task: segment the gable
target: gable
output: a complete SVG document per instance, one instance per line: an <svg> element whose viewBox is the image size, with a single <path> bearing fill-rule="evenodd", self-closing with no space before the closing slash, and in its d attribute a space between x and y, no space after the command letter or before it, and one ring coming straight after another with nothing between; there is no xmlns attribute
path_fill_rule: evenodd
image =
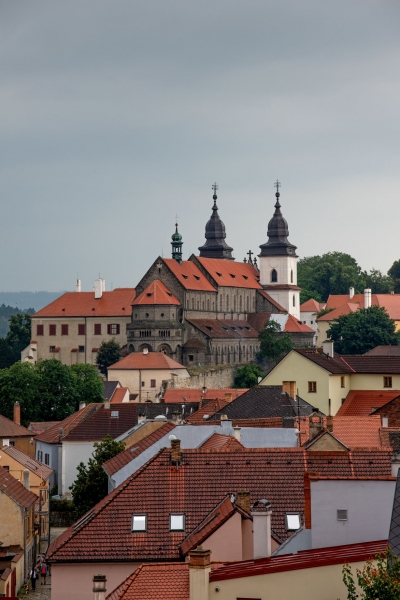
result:
<svg viewBox="0 0 400 600"><path fill-rule="evenodd" d="M348 452L348 448L343 444L336 438L327 431L318 436L318 438L314 440L311 440L307 446L307 451L344 451Z"/></svg>

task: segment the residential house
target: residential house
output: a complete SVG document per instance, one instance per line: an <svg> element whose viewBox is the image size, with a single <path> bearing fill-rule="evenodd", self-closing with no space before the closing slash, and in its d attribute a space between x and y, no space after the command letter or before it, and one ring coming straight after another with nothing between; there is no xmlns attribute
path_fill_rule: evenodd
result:
<svg viewBox="0 0 400 600"><path fill-rule="evenodd" d="M374 390L355 389L348 392L345 400L337 412L337 416L350 416L354 417L371 415L376 409L380 408L396 398L400 397L400 390L396 389Z"/></svg>
<svg viewBox="0 0 400 600"><path fill-rule="evenodd" d="M311 298L300 305L300 321L312 329L317 333L317 316L325 307L325 303L321 303Z"/></svg>
<svg viewBox="0 0 400 600"><path fill-rule="evenodd" d="M0 465L5 469L16 479L21 482L25 482L26 477L29 484L29 489L37 496L38 500L35 510L36 523L39 523L39 531L40 541L49 541L50 513L50 504L49 500L50 488L50 478L53 472L51 468L29 456L13 446L4 446L0 451ZM25 474L28 470L28 476Z"/></svg>
<svg viewBox="0 0 400 600"><path fill-rule="evenodd" d="M20 425L20 406L17 401L14 406L14 422L0 414L0 448L3 446L14 446L29 456L34 457L35 455L35 444L33 432L26 428Z"/></svg>
<svg viewBox="0 0 400 600"><path fill-rule="evenodd" d="M24 551L18 544L6 546L1 545L0 552L0 597L13 598L17 600L16 594L24 581Z"/></svg>
<svg viewBox="0 0 400 600"><path fill-rule="evenodd" d="M326 414L336 414L351 390L400 390L400 356L390 356L350 355L342 356L334 354L332 343L327 343L325 354L314 349L295 349L289 352L267 375L259 385L278 385L285 381L291 380L302 398Z"/></svg>
<svg viewBox="0 0 400 600"><path fill-rule="evenodd" d="M131 319L131 304L135 297L135 290L131 288L118 288L109 292L105 291L105 281L100 279L95 281L95 288L93 292L81 292L79 283L76 292L67 292L48 305L31 316L32 326L32 339L29 346L22 354L22 361L27 361L34 365L38 360L55 358L68 365L79 363L85 363L96 364L97 352L100 345L103 341L108 341L114 338L121 346L126 345L126 328Z"/></svg>
<svg viewBox="0 0 400 600"><path fill-rule="evenodd" d="M28 483L29 471L24 472L24 478L25 486L11 475L7 470L0 466L0 538L4 546L18 546L23 550L24 558L24 568L23 577L25 578L29 569L35 564L38 539L35 527L35 504L39 498L28 489Z"/></svg>
<svg viewBox="0 0 400 600"><path fill-rule="evenodd" d="M134 397L137 402L143 402L148 399L153 402L159 401L163 388L163 382L172 380L189 379L190 376L186 368L162 352L149 352L145 349L141 352L133 352L108 368L108 381L119 381L123 387L128 388L130 392Z"/></svg>
<svg viewBox="0 0 400 600"><path fill-rule="evenodd" d="M94 571L106 575L111 587L115 587L141 564L158 561L183 561L189 552L200 543L207 547L214 535L214 551L219 560L230 560L242 552L243 559L258 555L259 542L247 543L246 532L264 530L254 526L254 510L248 511L246 507L255 505L262 498L268 498L272 508L271 523L271 537L262 538L271 550L293 534L293 524L287 515L297 515L297 524L301 527L304 517L304 474L309 471L323 475L358 476L391 476L390 451L378 449L355 449L349 452L308 452L302 448L237 448L233 451L193 449L181 449L179 439L171 441L171 448L162 449L151 459L56 540L48 549L47 559L52 566L52 589L58 600L63 600L80 591L82 600L90 597L90 585ZM214 517L219 529L213 530ZM247 512L247 517L233 506ZM227 522L222 518L229 514Z"/></svg>

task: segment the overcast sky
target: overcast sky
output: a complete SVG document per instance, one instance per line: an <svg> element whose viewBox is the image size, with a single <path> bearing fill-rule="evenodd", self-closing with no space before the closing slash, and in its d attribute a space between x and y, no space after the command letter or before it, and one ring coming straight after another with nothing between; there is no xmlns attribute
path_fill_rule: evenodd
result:
<svg viewBox="0 0 400 600"><path fill-rule="evenodd" d="M336 250L352 254L364 269L378 268L385 272L399 258L400 188L400 4L398 0L203 0L199 1L155 0L0 0L0 291L73 289L78 272L84 290L90 290L100 272L108 287L135 286L158 255L169 256L176 212L183 237L185 259L204 243L204 227L211 213L213 181L219 184L218 204L236 260L242 261L246 252L267 241L267 224L273 213L275 179L280 178L282 211L289 224L290 239L302 257Z"/></svg>

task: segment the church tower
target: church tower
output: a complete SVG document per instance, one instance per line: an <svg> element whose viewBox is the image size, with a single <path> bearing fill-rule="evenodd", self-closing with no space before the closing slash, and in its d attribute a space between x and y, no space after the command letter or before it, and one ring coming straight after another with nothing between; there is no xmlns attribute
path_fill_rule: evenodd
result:
<svg viewBox="0 0 400 600"><path fill-rule="evenodd" d="M275 212L268 225L268 242L260 246L261 252L259 255L260 259L260 283L270 296L282 306L291 314L298 319L300 318L300 289L297 285L297 263L296 246L290 243L288 239L289 233L287 221L283 218L281 211L281 206L279 201L280 195L279 191L280 183L278 180L275 184L277 190L276 195Z"/></svg>
<svg viewBox="0 0 400 600"><path fill-rule="evenodd" d="M178 231L178 224L176 223L175 225L176 229L175 233L171 236L172 242L171 241L172 249L172 258L176 260L179 264L182 264L182 247L183 243L182 240L182 236Z"/></svg>
<svg viewBox="0 0 400 600"><path fill-rule="evenodd" d="M207 258L212 258L234 260L232 253L233 248L228 246L225 241L226 236L225 225L221 220L218 213L218 208L216 203L218 186L215 183L212 187L214 193L213 197L214 203L212 210L212 215L206 225L205 232L206 241L204 245L198 248L200 252L200 257Z"/></svg>

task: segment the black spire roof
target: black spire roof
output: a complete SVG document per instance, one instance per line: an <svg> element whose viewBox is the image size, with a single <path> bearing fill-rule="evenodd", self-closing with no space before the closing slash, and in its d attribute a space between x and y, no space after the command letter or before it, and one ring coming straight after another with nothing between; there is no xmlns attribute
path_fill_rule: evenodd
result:
<svg viewBox="0 0 400 600"><path fill-rule="evenodd" d="M283 217L281 211L281 206L279 200L280 196L279 189L279 182L276 183L277 190L276 195L275 212L268 225L268 242L260 246L261 252L258 256L278 256L287 255L296 257L296 246L290 243L288 239L289 233L287 221Z"/></svg>
<svg viewBox="0 0 400 600"><path fill-rule="evenodd" d="M225 241L226 233L224 224L221 220L218 213L218 208L216 203L217 197L216 191L219 187L215 184L211 187L214 191L213 199L214 203L212 210L212 215L206 225L205 232L206 241L203 246L199 247L200 257L209 258L227 259L234 260L232 253L233 248L227 245Z"/></svg>

